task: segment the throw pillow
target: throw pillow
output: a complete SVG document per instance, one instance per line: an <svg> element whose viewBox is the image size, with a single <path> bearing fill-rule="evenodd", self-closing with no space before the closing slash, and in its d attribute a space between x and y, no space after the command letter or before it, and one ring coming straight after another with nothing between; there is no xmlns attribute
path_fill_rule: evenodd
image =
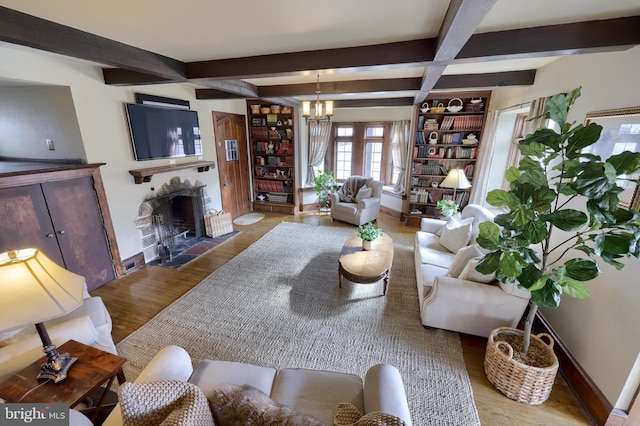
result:
<svg viewBox="0 0 640 426"><path fill-rule="evenodd" d="M452 262L446 275L454 278L458 278L460 274L468 263L472 259L482 255L482 253L477 245L472 245L464 247L457 251L455 256Z"/></svg>
<svg viewBox="0 0 640 426"><path fill-rule="evenodd" d="M472 227L472 220L466 219L460 222L452 220L445 225L442 231L442 235L440 237L440 244L449 251L455 253L460 249L468 244L471 237Z"/></svg>
<svg viewBox="0 0 640 426"><path fill-rule="evenodd" d="M355 198L356 202L358 202L364 199L369 198L372 196L372 188L366 186L362 186L359 190Z"/></svg>
<svg viewBox="0 0 640 426"><path fill-rule="evenodd" d="M128 426L158 425L213 426L214 422L206 396L198 387L190 383L176 380L166 380L154 382L140 383L126 382L119 388L119 399L122 411L123 425Z"/></svg>
<svg viewBox="0 0 640 426"><path fill-rule="evenodd" d="M326 424L306 414L298 413L286 406L272 400L260 390L248 385L223 384L208 395L209 402L216 424L221 426L230 425L245 425L260 426L287 425L294 426L298 425L321 426L326 426Z"/></svg>
<svg viewBox="0 0 640 426"><path fill-rule="evenodd" d="M406 423L401 419L390 414L378 411L369 413L364 415L354 406L350 403L339 403L334 413L334 426L406 426Z"/></svg>
<svg viewBox="0 0 640 426"><path fill-rule="evenodd" d="M486 275L479 272L475 269L478 264L483 257L479 256L470 260L461 273L458 278L487 284L496 281L496 276L495 272L491 274Z"/></svg>

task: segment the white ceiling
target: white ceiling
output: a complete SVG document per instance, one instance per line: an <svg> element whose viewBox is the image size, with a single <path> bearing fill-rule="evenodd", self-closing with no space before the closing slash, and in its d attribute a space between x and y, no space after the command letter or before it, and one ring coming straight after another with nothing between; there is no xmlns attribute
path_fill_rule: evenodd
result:
<svg viewBox="0 0 640 426"><path fill-rule="evenodd" d="M450 2L446 0L398 0L394 2L374 0L282 0L276 1L256 0L234 1L206 0L112 0L99 2L74 0L0 0L0 5L186 62L322 49L347 47L437 37ZM640 0L497 0L475 31L477 33L636 15L640 15ZM556 58L554 57L448 65L443 74L468 74L532 69L541 67ZM361 72L337 73L327 70L321 72L321 81L416 77L424 76L424 67ZM316 72L305 75L245 80L256 85L272 85L316 82ZM378 98L384 94L367 94ZM335 100L349 95L335 96ZM393 96L403 96L396 91Z"/></svg>

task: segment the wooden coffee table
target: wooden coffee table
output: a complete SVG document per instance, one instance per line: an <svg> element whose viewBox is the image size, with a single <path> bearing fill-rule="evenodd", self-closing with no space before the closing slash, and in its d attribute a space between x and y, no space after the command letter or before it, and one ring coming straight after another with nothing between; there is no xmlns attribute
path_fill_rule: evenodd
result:
<svg viewBox="0 0 640 426"><path fill-rule="evenodd" d="M342 283L343 277L354 283L365 284L371 284L384 280L383 295L386 295L386 291L390 275L390 272L393 260L393 241L387 234L383 234L383 236L375 240L372 249L366 251L362 249L362 239L355 235L351 236L345 243L342 249L339 260L339 287L342 288Z"/></svg>
<svg viewBox="0 0 640 426"><path fill-rule="evenodd" d="M58 352L63 353L67 352L79 359L78 363L71 368L65 381L55 384L51 382L41 383L35 380L41 365L46 361L46 357L42 358L0 383L0 397L8 402L61 403L69 404L70 408L74 408L86 399L96 391L98 399L95 404L80 411L86 414L93 413L93 422L100 410L115 404L106 401L106 397L115 377L121 385L126 380L122 368L126 359L84 344L71 340L58 347ZM105 386L100 389L101 384Z"/></svg>

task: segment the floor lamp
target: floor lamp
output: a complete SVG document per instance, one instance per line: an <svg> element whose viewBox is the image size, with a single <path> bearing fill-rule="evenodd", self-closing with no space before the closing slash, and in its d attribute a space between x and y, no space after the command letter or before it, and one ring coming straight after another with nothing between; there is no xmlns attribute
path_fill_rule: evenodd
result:
<svg viewBox="0 0 640 426"><path fill-rule="evenodd" d="M464 189L471 188L471 185L462 169L456 168L450 170L444 180L438 185L443 188L454 188L453 200L457 205L456 196L456 189Z"/></svg>
<svg viewBox="0 0 640 426"><path fill-rule="evenodd" d="M34 324L40 337L47 360L43 365L37 378L52 380L55 384L65 380L69 369L79 360L70 355L58 353L48 334L43 322L58 317L74 310L81 304L83 299L84 277L70 272L53 262L37 249L29 248L20 250L12 250L0 254L0 331L19 329Z"/></svg>

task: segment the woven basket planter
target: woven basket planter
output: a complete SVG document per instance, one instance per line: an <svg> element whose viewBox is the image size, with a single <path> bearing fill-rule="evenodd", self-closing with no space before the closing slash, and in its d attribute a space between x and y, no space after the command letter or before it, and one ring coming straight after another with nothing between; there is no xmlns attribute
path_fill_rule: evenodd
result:
<svg viewBox="0 0 640 426"><path fill-rule="evenodd" d="M554 341L548 334L544 333L532 336L528 356L536 358L536 366L528 365L514 358L514 351L519 352L524 334L522 330L506 327L500 327L492 331L487 342L484 365L487 378L492 384L506 396L519 402L535 405L541 404L549 397L557 372L559 364L553 350ZM541 339L546 337L550 342L548 343Z"/></svg>

